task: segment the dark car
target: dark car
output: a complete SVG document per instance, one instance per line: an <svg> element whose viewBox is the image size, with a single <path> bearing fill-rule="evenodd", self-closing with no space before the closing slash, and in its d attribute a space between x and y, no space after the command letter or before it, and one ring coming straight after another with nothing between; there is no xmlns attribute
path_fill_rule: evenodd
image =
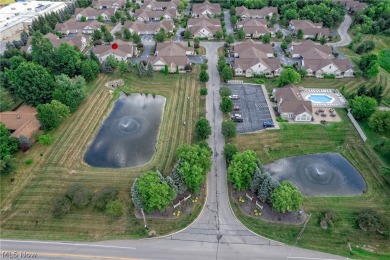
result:
<svg viewBox="0 0 390 260"><path fill-rule="evenodd" d="M234 116L230 118L232 119L231 120L237 123L242 123L243 122L243 118L242 117L238 117Z"/></svg>
<svg viewBox="0 0 390 260"><path fill-rule="evenodd" d="M268 127L274 127L275 126L273 122L272 122L267 121L263 122L263 127L267 128Z"/></svg>

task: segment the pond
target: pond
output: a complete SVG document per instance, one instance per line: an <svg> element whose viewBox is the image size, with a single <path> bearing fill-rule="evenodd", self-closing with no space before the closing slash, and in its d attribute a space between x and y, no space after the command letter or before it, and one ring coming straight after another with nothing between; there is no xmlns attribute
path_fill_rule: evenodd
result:
<svg viewBox="0 0 390 260"><path fill-rule="evenodd" d="M116 168L133 167L145 164L150 161L157 148L157 138L162 117L163 110L165 102L165 98L157 95L133 94L127 96L122 92L120 96L115 102L111 112L105 120L92 143L89 147L84 157L85 162L92 166L108 168Z"/></svg>
<svg viewBox="0 0 390 260"><path fill-rule="evenodd" d="M366 185L364 180L360 173L356 170L352 164L339 153L324 153L322 154L317 154L289 157L278 160L266 166L265 169L269 172L273 179L280 181L284 180L288 180L294 183L300 190L304 196L349 196L360 195L366 191Z"/></svg>

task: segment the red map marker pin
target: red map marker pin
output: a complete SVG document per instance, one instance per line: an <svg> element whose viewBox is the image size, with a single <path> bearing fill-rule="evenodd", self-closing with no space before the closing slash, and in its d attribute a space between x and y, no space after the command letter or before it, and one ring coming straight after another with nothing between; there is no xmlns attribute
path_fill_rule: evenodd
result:
<svg viewBox="0 0 390 260"><path fill-rule="evenodd" d="M115 50L118 48L118 44L117 43L113 43L112 45L112 49Z"/></svg>

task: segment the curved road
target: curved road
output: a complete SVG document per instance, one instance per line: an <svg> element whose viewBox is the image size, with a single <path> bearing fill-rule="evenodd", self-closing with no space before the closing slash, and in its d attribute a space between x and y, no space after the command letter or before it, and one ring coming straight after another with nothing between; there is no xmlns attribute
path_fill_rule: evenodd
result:
<svg viewBox="0 0 390 260"><path fill-rule="evenodd" d="M258 236L248 230L236 219L231 210L227 191L226 168L225 161L222 153L225 141L221 133L222 113L218 108L220 101L219 91L220 82L217 67L217 49L224 43L206 42L202 44L206 49L209 68L210 81L208 83L209 92L206 103L207 117L213 127L213 133L208 142L213 151L213 163L212 168L207 178L207 197L204 209L194 223L185 229L177 233L163 237L151 239L137 240L105 241L94 243L80 243L33 241L1 240L1 250L38 252L37 259L177 259L196 260L203 259L311 259L343 259L340 257L290 246Z"/></svg>
<svg viewBox="0 0 390 260"><path fill-rule="evenodd" d="M352 22L352 17L347 14L346 13L344 21L341 23L337 31L340 36L341 40L337 42L333 43L328 43L328 45L335 47L339 47L348 45L351 42L351 38L348 34L348 30Z"/></svg>

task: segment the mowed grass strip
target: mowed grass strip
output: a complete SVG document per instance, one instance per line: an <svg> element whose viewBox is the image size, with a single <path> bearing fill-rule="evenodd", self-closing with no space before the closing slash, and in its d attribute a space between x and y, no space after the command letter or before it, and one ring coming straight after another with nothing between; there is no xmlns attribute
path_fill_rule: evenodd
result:
<svg viewBox="0 0 390 260"><path fill-rule="evenodd" d="M295 244L303 247L354 258L367 257L375 258L376 254L386 257L390 257L390 245L387 238L374 232L363 232L357 225L355 220L358 212L363 209L372 208L386 216L390 215L390 210L388 198L390 194L389 185L380 174L380 169L384 164L368 145L362 142L360 137L347 117L345 110L336 109L343 121L328 126L320 125L281 123L281 130L269 130L254 134L240 135L231 140L236 144L241 151L250 149L255 151L262 163L266 164L284 157L316 153L331 152L339 152L349 160L363 176L367 185L367 192L360 196L348 197L335 197L305 198L303 205L305 212L313 214L300 240L296 239L302 227L290 225L275 224L257 220L243 214L233 202L233 210L240 220L250 229L264 236L290 244ZM335 227L325 230L319 226L321 215L326 210L334 210L338 215L340 220L335 223ZM370 246L374 247L374 253L365 255L349 251L349 243L355 247Z"/></svg>
<svg viewBox="0 0 390 260"><path fill-rule="evenodd" d="M91 92L79 109L56 130L52 132L55 138L54 143L47 147L36 144L27 154L35 160L31 166L24 165L26 154L18 154L19 166L18 171L12 175L1 177L2 185L7 187L1 189L2 214L1 231L1 237L40 239L93 240L115 238L143 237L146 235L143 225L143 221L135 218L132 204L128 194L133 180L142 173L151 170L158 169L165 174L169 174L175 161L175 150L181 144L190 142L194 139L193 128L203 107L205 103L200 101L198 75L197 66L193 73L178 75L166 75L155 72L154 77L140 78L130 73L122 75L116 71L113 75L102 75L90 86ZM113 102L109 90L103 85L108 81L122 77L125 81L124 90L133 93L143 93L163 95L166 99L165 109L162 123L160 127L157 152L149 163L135 168L114 169L98 168L91 167L83 162L83 155L96 134L101 124L110 111ZM51 215L53 199L62 194L73 183L82 183L90 190L94 192L106 186L112 186L118 188L121 200L125 202L125 210L122 217L113 219L100 212L95 211L89 206L84 209L74 209L61 219L54 219ZM156 230L158 234L164 234L182 228L192 221L200 211L200 202L193 215L175 220L152 220L148 221L150 228ZM16 178L17 184L10 184L10 177Z"/></svg>

